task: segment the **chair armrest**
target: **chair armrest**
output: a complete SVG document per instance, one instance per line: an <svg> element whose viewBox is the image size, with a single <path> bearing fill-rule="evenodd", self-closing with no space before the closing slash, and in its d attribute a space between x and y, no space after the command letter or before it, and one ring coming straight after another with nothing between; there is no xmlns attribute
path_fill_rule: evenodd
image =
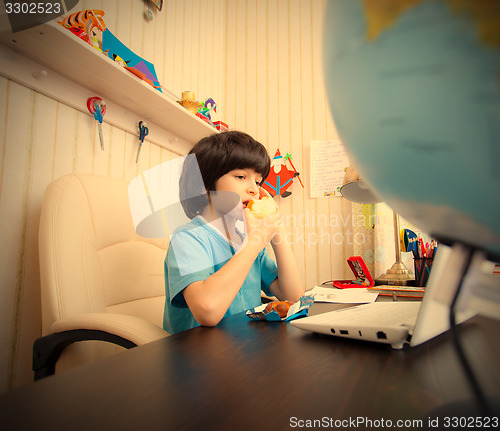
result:
<svg viewBox="0 0 500 431"><path fill-rule="evenodd" d="M62 319L53 323L51 327L53 333L35 340L33 347L33 368L35 380L54 374L56 363L65 347L75 342L92 340L104 341L119 345L128 349L143 344L168 336L169 334L157 326L147 321L133 316L105 313L88 313L69 318Z"/></svg>
<svg viewBox="0 0 500 431"><path fill-rule="evenodd" d="M52 333L81 329L104 331L126 339L137 345L145 344L152 341L163 338L169 335L166 331L154 324L143 319L133 316L120 314L106 313L86 313L75 316L58 320L53 323L50 329Z"/></svg>

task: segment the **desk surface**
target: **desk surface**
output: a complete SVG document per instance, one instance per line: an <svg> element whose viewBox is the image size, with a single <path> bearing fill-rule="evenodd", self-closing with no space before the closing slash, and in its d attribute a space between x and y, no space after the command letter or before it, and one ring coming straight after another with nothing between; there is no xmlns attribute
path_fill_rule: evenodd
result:
<svg viewBox="0 0 500 431"><path fill-rule="evenodd" d="M92 430L244 430L248 429L283 430L306 427L308 423L297 420L345 420L363 418L374 420L406 420L423 420L425 425L432 413L444 408L465 414L458 403L473 406L473 395L455 351L450 332L417 347L396 351L387 346L308 333L285 323L252 321L242 314L225 319L215 328L196 328L119 354L96 363L44 379L31 385L0 396L0 416L3 429ZM480 383L489 397L497 399L500 394L500 321L476 317L461 325L460 330L467 355Z"/></svg>

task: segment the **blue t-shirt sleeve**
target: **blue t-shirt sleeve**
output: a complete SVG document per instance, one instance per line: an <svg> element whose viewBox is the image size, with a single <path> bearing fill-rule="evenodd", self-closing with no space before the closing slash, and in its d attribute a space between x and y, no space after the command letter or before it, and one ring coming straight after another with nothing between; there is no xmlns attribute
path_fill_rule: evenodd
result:
<svg viewBox="0 0 500 431"><path fill-rule="evenodd" d="M214 273L213 259L211 257L203 242L196 234L189 231L184 231L176 234L171 239L166 259L166 263L168 274L168 287L171 304L178 307L187 307L182 291L189 285L194 282L204 280Z"/></svg>

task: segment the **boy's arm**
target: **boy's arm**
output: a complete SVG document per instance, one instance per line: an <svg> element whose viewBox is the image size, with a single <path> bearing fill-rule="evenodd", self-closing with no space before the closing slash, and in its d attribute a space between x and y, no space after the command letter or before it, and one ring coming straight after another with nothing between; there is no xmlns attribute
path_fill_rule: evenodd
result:
<svg viewBox="0 0 500 431"><path fill-rule="evenodd" d="M295 259L290 245L285 241L286 235L282 225L271 242L277 261L278 273L278 278L274 280L270 287L271 293L281 300L298 301L304 294L304 289Z"/></svg>
<svg viewBox="0 0 500 431"><path fill-rule="evenodd" d="M188 306L197 322L203 326L215 326L224 316L244 282L249 271L260 251L254 246L249 244L236 254L220 269L205 280L193 282L183 290L184 297Z"/></svg>
<svg viewBox="0 0 500 431"><path fill-rule="evenodd" d="M197 322L203 326L215 326L224 316L239 291L260 251L270 242L277 230L277 225L281 217L279 214L269 216L266 222L249 217L250 211L245 209L247 221L247 232L248 242L221 268L205 280L193 282L182 291L187 304Z"/></svg>
<svg viewBox="0 0 500 431"><path fill-rule="evenodd" d="M304 288L302 284L301 279L291 247L286 241L286 232L283 225L280 226L271 240L272 246L276 257L278 270L278 278L271 283L269 289L273 295L282 300L298 301L300 297L304 295ZM259 190L259 199L272 196L262 187Z"/></svg>

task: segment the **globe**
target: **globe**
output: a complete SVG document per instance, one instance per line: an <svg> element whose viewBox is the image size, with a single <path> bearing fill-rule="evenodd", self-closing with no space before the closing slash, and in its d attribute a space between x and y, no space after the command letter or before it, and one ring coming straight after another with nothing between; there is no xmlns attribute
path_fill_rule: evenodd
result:
<svg viewBox="0 0 500 431"><path fill-rule="evenodd" d="M329 106L340 137L354 164L379 196L396 211L423 231L444 242L459 242L484 250L496 260L500 255L500 2L488 0L386 0L382 1L356 0L330 0L326 7L324 38L324 69Z"/></svg>

